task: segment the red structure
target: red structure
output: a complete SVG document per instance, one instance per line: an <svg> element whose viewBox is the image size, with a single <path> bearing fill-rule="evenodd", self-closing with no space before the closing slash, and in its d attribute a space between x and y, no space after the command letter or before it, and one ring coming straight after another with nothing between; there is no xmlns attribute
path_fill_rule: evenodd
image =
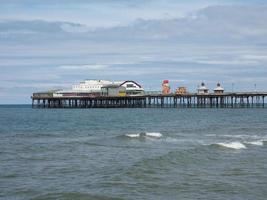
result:
<svg viewBox="0 0 267 200"><path fill-rule="evenodd" d="M162 84L162 94L169 94L170 93L170 89L169 80L164 80Z"/></svg>

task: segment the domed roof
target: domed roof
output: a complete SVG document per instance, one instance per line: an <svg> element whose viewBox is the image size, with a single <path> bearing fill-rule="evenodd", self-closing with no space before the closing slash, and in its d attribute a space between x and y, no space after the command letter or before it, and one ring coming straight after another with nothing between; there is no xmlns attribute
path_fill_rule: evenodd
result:
<svg viewBox="0 0 267 200"><path fill-rule="evenodd" d="M224 88L221 87L220 83L217 83L217 87L213 90L216 91L224 91Z"/></svg>
<svg viewBox="0 0 267 200"><path fill-rule="evenodd" d="M198 90L208 90L207 86L206 88L204 81L203 83L202 81L201 86L198 87Z"/></svg>

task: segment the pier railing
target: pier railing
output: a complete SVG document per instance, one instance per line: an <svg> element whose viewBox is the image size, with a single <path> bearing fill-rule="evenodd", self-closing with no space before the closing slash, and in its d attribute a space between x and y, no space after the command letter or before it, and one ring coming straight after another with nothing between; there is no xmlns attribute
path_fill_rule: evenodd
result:
<svg viewBox="0 0 267 200"><path fill-rule="evenodd" d="M46 94L32 95L32 107L35 108L151 108L155 107L162 108L170 107L175 108L249 108L256 107L261 108L265 107L265 101L267 94L267 92L235 92L237 93L209 94L202 94L190 93L181 95L175 94L161 95L163 94L156 94L133 96L127 96L121 97L117 96L113 96L81 97L55 97Z"/></svg>

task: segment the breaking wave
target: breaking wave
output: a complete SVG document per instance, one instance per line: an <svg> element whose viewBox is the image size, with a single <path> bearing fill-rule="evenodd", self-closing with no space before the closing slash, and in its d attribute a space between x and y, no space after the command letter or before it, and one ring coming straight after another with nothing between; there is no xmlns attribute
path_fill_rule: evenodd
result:
<svg viewBox="0 0 267 200"><path fill-rule="evenodd" d="M142 133L128 134L127 134L124 136L131 138L161 138L162 136L162 134L158 132L146 132Z"/></svg>
<svg viewBox="0 0 267 200"><path fill-rule="evenodd" d="M227 140L225 141L219 142L218 140L216 143L212 143L212 145L214 145L219 146L224 148L239 149L245 149L252 145L257 146L263 146L266 144L267 140L267 135L247 135L249 134L232 135L228 134L230 135L225 134L223 135L212 134L208 134L205 136L212 137L220 138L223 140L225 139ZM228 139L225 138L230 138ZM232 138L232 142L231 140Z"/></svg>
<svg viewBox="0 0 267 200"><path fill-rule="evenodd" d="M239 142L230 142L228 143L217 143L217 145L227 148L236 149L246 149L246 147L243 143Z"/></svg>
<svg viewBox="0 0 267 200"><path fill-rule="evenodd" d="M126 134L125 136L132 138L139 138L140 137L140 133L136 133L138 134Z"/></svg>
<svg viewBox="0 0 267 200"><path fill-rule="evenodd" d="M245 149L248 147L245 145L250 145L263 146L265 142L265 140L259 140L255 141L250 141L238 142L240 141L232 142L225 142L217 143L215 144L226 148L237 149Z"/></svg>
<svg viewBox="0 0 267 200"><path fill-rule="evenodd" d="M246 142L244 143L252 145L263 146L264 145L264 141L262 140L258 140L260 141L255 141Z"/></svg>

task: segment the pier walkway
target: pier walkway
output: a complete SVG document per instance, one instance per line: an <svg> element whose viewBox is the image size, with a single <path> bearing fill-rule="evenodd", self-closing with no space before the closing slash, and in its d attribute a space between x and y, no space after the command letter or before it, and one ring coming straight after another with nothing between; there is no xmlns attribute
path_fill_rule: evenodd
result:
<svg viewBox="0 0 267 200"><path fill-rule="evenodd" d="M118 96L109 96L87 97L54 97L50 94L40 93L34 93L32 97L32 107L35 108L153 108L165 108L169 107L176 108L249 108L256 107L261 108L265 107L265 101L267 94L267 92L239 92L235 93L211 94L204 94L202 95L194 93L190 93L181 95L173 94L163 95L159 94L151 95L129 96L120 97Z"/></svg>

